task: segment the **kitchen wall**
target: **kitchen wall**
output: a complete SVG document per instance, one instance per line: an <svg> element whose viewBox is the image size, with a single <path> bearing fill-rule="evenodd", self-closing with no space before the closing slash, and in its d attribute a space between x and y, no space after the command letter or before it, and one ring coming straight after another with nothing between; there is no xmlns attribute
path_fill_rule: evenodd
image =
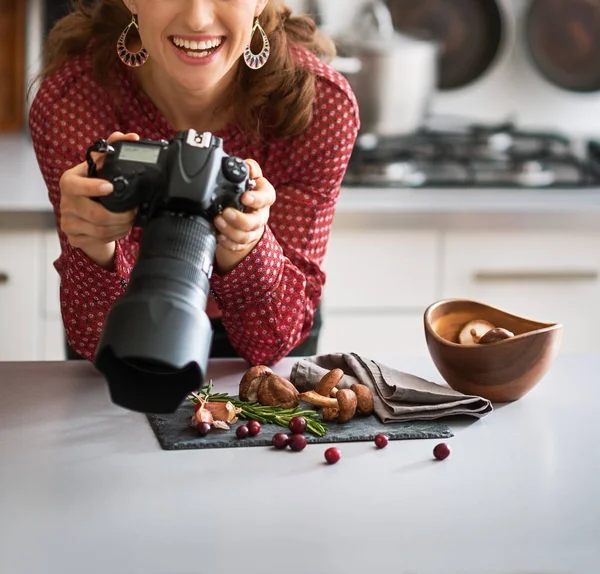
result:
<svg viewBox="0 0 600 574"><path fill-rule="evenodd" d="M523 127L560 129L572 135L600 136L600 93L578 94L563 91L546 82L528 62L526 49L522 39L517 31L522 29L523 17L530 2L523 0L498 0L503 11L508 32L502 54L489 72L477 82L460 90L438 94L433 103L432 113L464 116L480 121L502 121L511 117ZM320 0L327 30L335 34L341 33L349 27L356 12L366 0ZM307 4L302 0L288 0L288 5L301 12Z"/></svg>

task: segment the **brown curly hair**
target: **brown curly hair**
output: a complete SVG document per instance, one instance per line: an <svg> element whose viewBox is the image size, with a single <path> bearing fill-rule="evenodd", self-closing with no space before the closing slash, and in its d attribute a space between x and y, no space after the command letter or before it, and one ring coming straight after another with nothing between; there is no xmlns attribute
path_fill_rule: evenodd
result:
<svg viewBox="0 0 600 574"><path fill-rule="evenodd" d="M278 137L292 136L303 132L311 124L315 87L315 75L309 71L297 66L289 49L292 44L302 46L327 62L337 54L333 41L320 33L313 20L306 16L295 16L283 0L269 0L260 17L260 22L271 42L271 52L267 63L258 70L252 70L245 66L239 66L234 89L228 104L233 106L236 114L235 122L248 134L261 139L268 134ZM98 0L90 6L88 0L72 0L72 11L57 22L49 33L46 43L44 64L37 79L42 80L52 74L70 58L83 53L92 40L95 44L93 54L93 71L96 81L109 91L117 68L120 64L115 47L122 30L131 22L131 14L122 0ZM262 41L259 34L255 34L252 41L253 52L258 52L262 47Z"/></svg>

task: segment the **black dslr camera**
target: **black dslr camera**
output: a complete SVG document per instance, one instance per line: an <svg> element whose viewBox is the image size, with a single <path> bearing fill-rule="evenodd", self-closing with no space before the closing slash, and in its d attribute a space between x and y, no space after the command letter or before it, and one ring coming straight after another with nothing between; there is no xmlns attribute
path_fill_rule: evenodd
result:
<svg viewBox="0 0 600 574"><path fill-rule="evenodd" d="M211 220L229 205L243 211L241 195L252 187L248 168L243 159L225 154L222 140L208 132L202 134L190 130L178 132L172 140L118 141L110 144L100 139L87 150L88 175L113 182L114 192L96 199L110 211L122 212L137 208L135 225L144 228L137 260L125 292L114 304L107 316L94 358L94 364L107 380L113 402L128 409L146 413L172 413L191 391L203 384L212 341L212 327L205 312L216 245L216 232ZM91 152L105 152L104 165L98 170L91 156Z"/></svg>

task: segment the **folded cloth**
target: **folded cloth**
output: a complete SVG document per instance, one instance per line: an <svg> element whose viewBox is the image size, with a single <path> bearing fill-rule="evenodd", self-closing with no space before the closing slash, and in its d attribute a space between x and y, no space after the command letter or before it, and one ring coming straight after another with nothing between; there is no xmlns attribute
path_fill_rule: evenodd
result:
<svg viewBox="0 0 600 574"><path fill-rule="evenodd" d="M431 420L449 416L464 415L481 418L493 410L491 402L481 397L463 394L450 388L426 380L411 374L399 371L353 353L345 354L340 353L308 357L298 361L293 365L290 380L300 392L312 390L326 373L335 368L340 369L345 373L336 388L348 388L355 383L365 384L373 394L375 414L385 423L420 420Z"/></svg>

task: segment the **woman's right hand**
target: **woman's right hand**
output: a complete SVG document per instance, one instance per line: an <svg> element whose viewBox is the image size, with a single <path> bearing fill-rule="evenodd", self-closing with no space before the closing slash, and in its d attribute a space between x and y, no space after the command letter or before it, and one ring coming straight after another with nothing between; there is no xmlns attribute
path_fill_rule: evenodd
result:
<svg viewBox="0 0 600 574"><path fill-rule="evenodd" d="M87 177L88 169L87 163L83 162L63 173L59 183L61 195L60 208L60 226L72 247L79 248L101 267L112 270L114 266L115 242L129 234L135 218L136 210L120 213L114 213L107 210L103 205L91 198L110 194L114 189L109 181ZM137 141L140 137L136 134L125 134L115 131L108 139L109 143L119 140ZM94 154L93 158L99 169L103 162L103 154Z"/></svg>

